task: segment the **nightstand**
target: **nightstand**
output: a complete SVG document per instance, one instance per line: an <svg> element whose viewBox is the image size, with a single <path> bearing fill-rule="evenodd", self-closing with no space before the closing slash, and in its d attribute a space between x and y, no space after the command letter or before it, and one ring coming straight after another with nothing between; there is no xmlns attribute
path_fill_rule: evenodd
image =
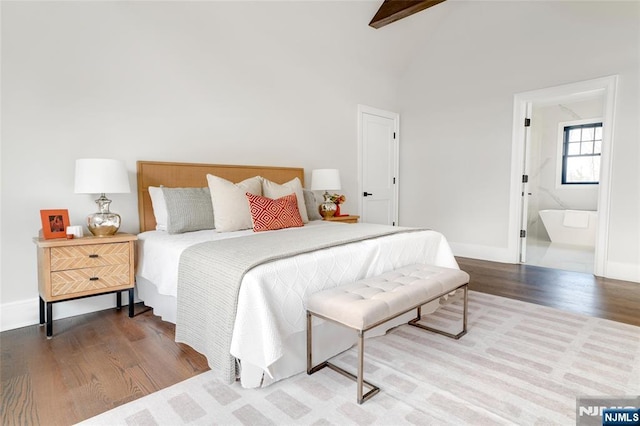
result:
<svg viewBox="0 0 640 426"><path fill-rule="evenodd" d="M343 216L324 218L324 220L329 221L337 222L350 223L357 223L359 219L359 216L355 215L345 215Z"/></svg>
<svg viewBox="0 0 640 426"><path fill-rule="evenodd" d="M40 300L40 325L46 323L48 339L52 336L52 307L53 303L115 292L117 308L121 309L121 291L129 291L129 317L133 317L134 309L133 301L135 280L134 275L134 244L137 238L134 234L119 233L113 236L103 237L88 236L74 239L51 239L33 238L37 245L38 265L38 281Z"/></svg>

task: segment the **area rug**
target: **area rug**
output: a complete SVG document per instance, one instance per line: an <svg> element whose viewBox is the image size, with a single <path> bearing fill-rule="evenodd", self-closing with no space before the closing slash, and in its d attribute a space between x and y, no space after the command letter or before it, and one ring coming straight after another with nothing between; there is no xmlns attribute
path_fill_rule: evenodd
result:
<svg viewBox="0 0 640 426"><path fill-rule="evenodd" d="M82 425L174 425L187 424L298 425L375 425L518 424L523 425L576 424L576 399L580 396L623 396L640 395L640 327L565 312L555 309L476 292L469 292L469 333L456 340L406 325L394 329L384 336L367 339L365 362L366 379L381 387L381 392L362 405L356 403L355 383L328 368L309 376L303 373L261 389L243 389L239 384L227 385L220 383L207 372L84 421ZM430 315L428 321L433 326L455 328L463 305L458 300ZM357 351L353 348L333 358L335 363L356 372Z"/></svg>

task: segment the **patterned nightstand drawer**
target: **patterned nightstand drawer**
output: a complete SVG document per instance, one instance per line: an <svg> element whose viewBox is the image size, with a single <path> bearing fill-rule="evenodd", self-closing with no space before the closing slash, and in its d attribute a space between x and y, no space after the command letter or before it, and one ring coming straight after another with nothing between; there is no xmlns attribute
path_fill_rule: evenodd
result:
<svg viewBox="0 0 640 426"><path fill-rule="evenodd" d="M51 248L51 271L60 271L72 269L112 265L128 264L130 255L129 245L126 241L121 243L103 244L96 244L79 246L57 247Z"/></svg>
<svg viewBox="0 0 640 426"><path fill-rule="evenodd" d="M107 290L112 287L130 286L129 264L114 265L103 267L78 269L54 272L51 273L51 292L52 296L68 295L95 290Z"/></svg>

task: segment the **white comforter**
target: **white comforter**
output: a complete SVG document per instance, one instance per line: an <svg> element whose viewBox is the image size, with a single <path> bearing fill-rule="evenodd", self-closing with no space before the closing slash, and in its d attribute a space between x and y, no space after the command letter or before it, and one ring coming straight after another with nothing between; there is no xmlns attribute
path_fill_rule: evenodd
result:
<svg viewBox="0 0 640 426"><path fill-rule="evenodd" d="M378 274L402 266L414 263L428 263L440 266L458 268L446 239L436 231L423 231L398 234L317 251L261 265L248 272L243 279L238 300L238 306L231 346L231 354L241 360L243 385L249 387L259 386L263 380L262 371L267 373L266 382L283 378L304 370L304 335L306 326L305 303L307 296L317 291ZM177 275L180 253L192 244L223 238L233 238L254 233L250 230L230 233L217 233L213 231L202 231L173 235L160 231L145 232L139 235L139 259L137 275L142 278L155 284L158 293L173 297L177 295ZM335 347L327 348L323 355L330 356L349 347L351 339L342 335L343 339L337 338ZM349 225L316 221L304 226L345 226ZM272 232L295 232L295 228Z"/></svg>

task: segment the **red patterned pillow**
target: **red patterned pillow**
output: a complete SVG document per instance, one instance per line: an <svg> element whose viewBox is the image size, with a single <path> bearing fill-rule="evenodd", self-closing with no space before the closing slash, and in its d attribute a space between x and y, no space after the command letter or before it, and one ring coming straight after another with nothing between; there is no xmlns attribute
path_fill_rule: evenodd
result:
<svg viewBox="0 0 640 426"><path fill-rule="evenodd" d="M246 195L249 202L253 225L254 232L273 230L294 227L301 227L303 224L299 210L295 193L276 199L272 199L247 192Z"/></svg>

